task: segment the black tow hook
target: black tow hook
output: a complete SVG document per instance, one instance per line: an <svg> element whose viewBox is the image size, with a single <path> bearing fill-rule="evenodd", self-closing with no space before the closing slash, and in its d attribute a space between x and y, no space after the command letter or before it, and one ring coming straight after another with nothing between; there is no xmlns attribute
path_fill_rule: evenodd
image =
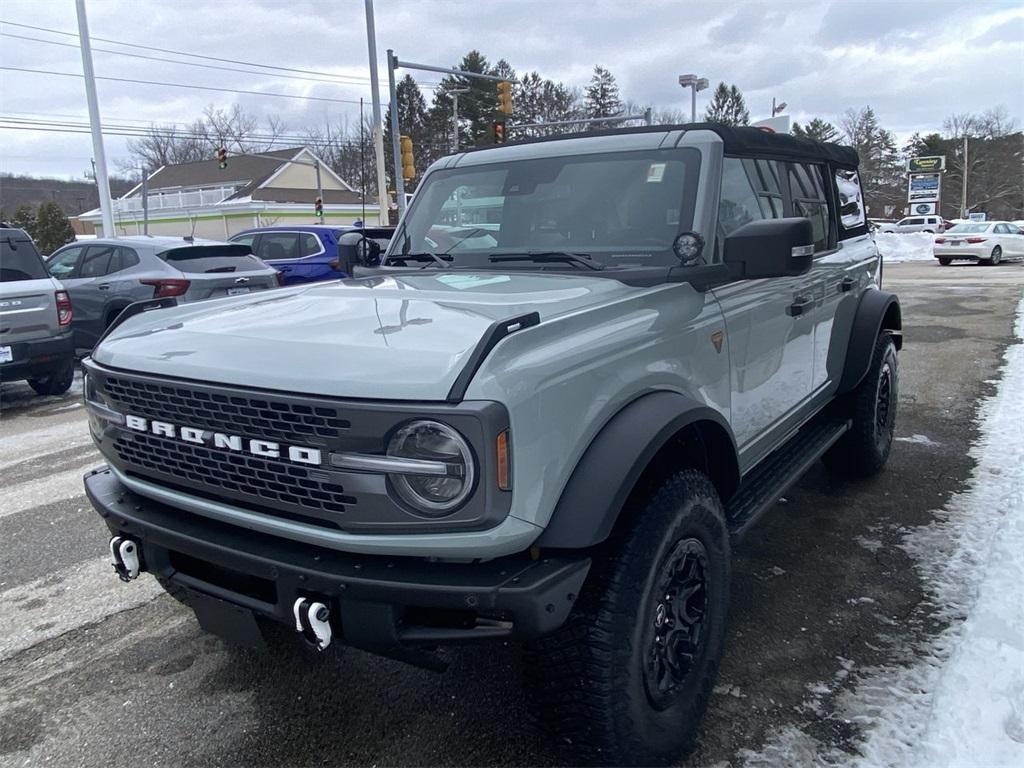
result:
<svg viewBox="0 0 1024 768"><path fill-rule="evenodd" d="M137 578L141 570L140 544L131 539L119 536L115 536L110 539L109 545L112 565L120 580L128 582Z"/></svg>

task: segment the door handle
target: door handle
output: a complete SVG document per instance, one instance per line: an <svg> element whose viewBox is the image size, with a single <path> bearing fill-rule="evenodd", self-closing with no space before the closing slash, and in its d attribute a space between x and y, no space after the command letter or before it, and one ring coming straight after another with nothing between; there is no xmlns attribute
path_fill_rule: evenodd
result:
<svg viewBox="0 0 1024 768"><path fill-rule="evenodd" d="M839 291L841 293L849 292L853 289L857 282L851 277L847 276L842 279L838 285Z"/></svg>
<svg viewBox="0 0 1024 768"><path fill-rule="evenodd" d="M787 314L794 317L806 314L807 310L814 305L814 301L812 298L799 296L794 299L794 301L786 310Z"/></svg>
<svg viewBox="0 0 1024 768"><path fill-rule="evenodd" d="M96 287L100 290L109 290L111 284L105 283L101 284L100 284Z"/></svg>
<svg viewBox="0 0 1024 768"><path fill-rule="evenodd" d="M279 271L284 272L290 272L294 269L293 268L289 266L283 266L279 268Z"/></svg>

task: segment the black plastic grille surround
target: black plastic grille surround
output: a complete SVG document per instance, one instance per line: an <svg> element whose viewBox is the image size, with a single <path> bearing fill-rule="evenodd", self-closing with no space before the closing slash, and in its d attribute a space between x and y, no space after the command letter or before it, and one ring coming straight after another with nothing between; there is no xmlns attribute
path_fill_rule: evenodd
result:
<svg viewBox="0 0 1024 768"><path fill-rule="evenodd" d="M333 517L345 514L346 505L356 504L356 498L347 494L341 485L317 479L304 467L281 461L215 450L149 434L121 433L114 443L115 450L128 469L144 476L169 476L179 484L206 489L214 495L244 495L258 505L276 510L292 509L301 512L321 512ZM305 521L335 527L330 521L313 518Z"/></svg>
<svg viewBox="0 0 1024 768"><path fill-rule="evenodd" d="M103 384L104 393L118 411L177 424L299 445L321 444L325 441L336 439L341 432L350 428L350 422L339 415L338 409L327 405L310 405L279 400L270 396L209 392L177 385L143 381L107 374Z"/></svg>

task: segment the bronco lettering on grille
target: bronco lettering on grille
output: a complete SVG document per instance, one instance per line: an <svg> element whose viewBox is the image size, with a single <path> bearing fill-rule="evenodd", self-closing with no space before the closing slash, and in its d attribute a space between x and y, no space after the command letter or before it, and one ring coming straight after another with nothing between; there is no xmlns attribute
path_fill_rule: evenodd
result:
<svg viewBox="0 0 1024 768"><path fill-rule="evenodd" d="M135 431L151 433L158 436L180 439L185 442L231 451L245 452L264 458L286 458L297 463L316 465L322 465L321 449L299 446L283 446L278 442L255 439L246 439L240 436L203 430L140 417L129 414L124 418L127 428Z"/></svg>

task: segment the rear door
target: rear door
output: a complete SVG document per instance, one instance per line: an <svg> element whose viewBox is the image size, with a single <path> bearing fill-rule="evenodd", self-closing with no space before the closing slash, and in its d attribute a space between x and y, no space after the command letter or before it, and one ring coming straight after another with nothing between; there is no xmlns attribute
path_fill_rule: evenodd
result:
<svg viewBox="0 0 1024 768"><path fill-rule="evenodd" d="M316 236L309 233L290 231L269 231L261 234L255 252L258 257L282 273L282 280L285 285L309 281L312 277L315 270L308 257L323 253L323 248Z"/></svg>
<svg viewBox="0 0 1024 768"><path fill-rule="evenodd" d="M18 230L3 230L0 236L0 365L14 360L12 345L21 342L52 337L61 332L58 321L55 294L57 288L47 272L43 262L33 243Z"/></svg>
<svg viewBox="0 0 1024 768"><path fill-rule="evenodd" d="M278 287L276 271L253 255L249 247L241 244L226 243L222 244L202 244L170 249L158 254L168 265L182 273L183 278L189 281L189 287L183 298L189 301L243 294Z"/></svg>
<svg viewBox="0 0 1024 768"><path fill-rule="evenodd" d="M77 272L69 289L74 310L74 322L76 329L76 346L91 347L102 333L105 328L105 311L110 290L107 278L112 260L118 259L119 246L112 244L91 244L86 247Z"/></svg>

